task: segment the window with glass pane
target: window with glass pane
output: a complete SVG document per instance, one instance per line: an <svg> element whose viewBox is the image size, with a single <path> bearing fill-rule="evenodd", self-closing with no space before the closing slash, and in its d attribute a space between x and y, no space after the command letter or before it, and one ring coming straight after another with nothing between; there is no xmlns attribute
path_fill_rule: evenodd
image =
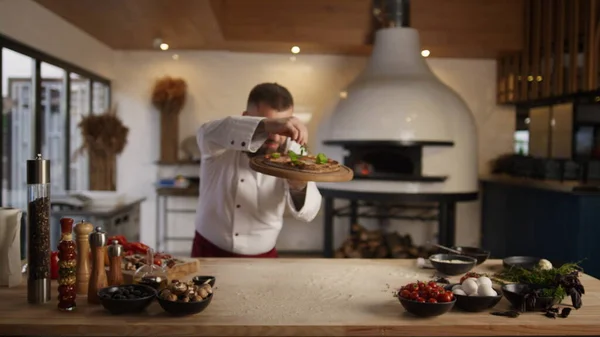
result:
<svg viewBox="0 0 600 337"><path fill-rule="evenodd" d="M109 109L109 87L105 84L98 82L93 82L93 114L101 114L105 112Z"/></svg>
<svg viewBox="0 0 600 337"><path fill-rule="evenodd" d="M90 103L89 80L71 72L71 90L70 113L70 147L71 151L70 172L70 189L76 191L83 191L89 189L89 158L86 150L81 152L79 150L83 144L83 140L80 129L78 126L84 116L89 114Z"/></svg>
<svg viewBox="0 0 600 337"><path fill-rule="evenodd" d="M66 71L58 67L42 62L41 67L41 113L43 124L42 133L42 155L46 158L50 160L51 168L51 193L56 195L64 194L66 186L66 165L68 162L68 157L66 153L66 90L65 83Z"/></svg>
<svg viewBox="0 0 600 337"><path fill-rule="evenodd" d="M2 52L2 91L3 105L2 109L3 127L2 134L4 147L2 153L3 177L3 206L25 209L27 201L27 191L26 166L27 160L32 159L34 155L34 139L35 115L33 99L34 86L33 78L35 63L34 59L3 47Z"/></svg>

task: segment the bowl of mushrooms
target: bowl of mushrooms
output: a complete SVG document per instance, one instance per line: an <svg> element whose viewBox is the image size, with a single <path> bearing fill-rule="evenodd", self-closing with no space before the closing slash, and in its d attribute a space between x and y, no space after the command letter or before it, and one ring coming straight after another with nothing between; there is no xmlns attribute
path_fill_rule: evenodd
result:
<svg viewBox="0 0 600 337"><path fill-rule="evenodd" d="M182 282L174 279L167 287L158 293L157 299L161 307L167 312L173 315L180 316L197 314L206 309L211 302L213 297L213 289L210 282L215 277L211 277L201 283L196 280L187 282Z"/></svg>

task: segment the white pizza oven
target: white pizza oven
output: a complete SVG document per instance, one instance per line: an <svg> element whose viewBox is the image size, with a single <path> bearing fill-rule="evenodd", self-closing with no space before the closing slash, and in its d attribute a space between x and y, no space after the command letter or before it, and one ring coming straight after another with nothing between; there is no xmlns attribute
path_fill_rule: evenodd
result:
<svg viewBox="0 0 600 337"><path fill-rule="evenodd" d="M345 183L323 183L318 186L334 190L364 192L418 193L451 194L476 193L478 189L477 176L477 136L474 118L462 98L434 75L420 52L419 34L415 29L399 26L377 30L373 52L364 70L347 89L346 97L340 99L332 115L324 120L319 131L318 150L354 169L355 177L353 181Z"/></svg>

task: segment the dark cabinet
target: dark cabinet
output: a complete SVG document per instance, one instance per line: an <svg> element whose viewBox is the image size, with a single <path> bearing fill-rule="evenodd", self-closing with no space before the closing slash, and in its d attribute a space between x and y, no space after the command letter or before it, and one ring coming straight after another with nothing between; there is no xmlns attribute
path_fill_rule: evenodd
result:
<svg viewBox="0 0 600 337"><path fill-rule="evenodd" d="M482 247L491 250L493 258L521 255L535 256L557 262L575 262L583 260L582 265L587 273L600 278L600 193L582 193L541 187L524 184L503 182L484 179L481 183L482 209Z"/></svg>

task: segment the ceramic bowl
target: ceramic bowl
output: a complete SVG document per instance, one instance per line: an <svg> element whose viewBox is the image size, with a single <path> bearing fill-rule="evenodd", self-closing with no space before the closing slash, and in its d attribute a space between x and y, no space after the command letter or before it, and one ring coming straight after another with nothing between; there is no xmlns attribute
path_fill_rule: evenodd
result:
<svg viewBox="0 0 600 337"><path fill-rule="evenodd" d="M208 280L208 285L209 283L211 287L214 288L216 282L216 278L213 276L204 276L200 275L198 276L194 276L192 279L192 280L195 285L202 285L206 283Z"/></svg>
<svg viewBox="0 0 600 337"><path fill-rule="evenodd" d="M453 249L460 252L465 255L471 257L475 258L477 261L477 265L479 265L483 263L488 259L490 255L490 251L475 247L469 247L458 246L454 247L450 247Z"/></svg>
<svg viewBox="0 0 600 337"><path fill-rule="evenodd" d="M497 292L498 296L473 296L461 295L453 294L456 299L456 307L462 310L470 312L479 312L484 311L493 307L497 305L503 296L500 288L494 286L493 289ZM456 284L452 284L445 286L445 290L451 290Z"/></svg>
<svg viewBox="0 0 600 337"><path fill-rule="evenodd" d="M450 302L438 303L418 302L414 300L399 297L400 302L406 311L416 316L423 317L430 317L439 316L444 314L450 311L454 306L456 302L456 298Z"/></svg>
<svg viewBox="0 0 600 337"><path fill-rule="evenodd" d="M133 284L126 285L116 286L103 288L98 291L98 297L100 298L102 306L111 313L116 315L120 314L137 313L142 311L150 305L156 296L157 291L151 287L143 285ZM123 296L128 297L132 289L137 294L141 293L143 296L138 295L133 298L114 298L113 295L118 292L123 294Z"/></svg>
<svg viewBox="0 0 600 337"><path fill-rule="evenodd" d="M503 268L509 269L515 267L519 267L524 269L531 270L540 262L541 258L534 257L528 256L514 256L503 259Z"/></svg>
<svg viewBox="0 0 600 337"><path fill-rule="evenodd" d="M190 302L172 301L164 299L157 295L157 299L161 307L167 312L172 315L177 316L183 316L197 314L203 311L208 307L212 300L214 294L209 294L209 296L202 301Z"/></svg>
<svg viewBox="0 0 600 337"><path fill-rule="evenodd" d="M526 284L510 284L502 286L502 291L507 300L508 300L515 309L520 309L525 301L525 295L530 291L531 287ZM558 300L552 297L540 297L536 299L534 306L528 305L525 306L526 311L543 311L553 306L554 305L558 304Z"/></svg>
<svg viewBox="0 0 600 337"><path fill-rule="evenodd" d="M429 260L434 268L439 272L445 275L450 276L455 276L464 274L468 272L473 269L476 265L477 261L475 258L463 255L445 254L436 254L429 257ZM446 262L451 260L457 260L465 262L463 263L458 263Z"/></svg>

